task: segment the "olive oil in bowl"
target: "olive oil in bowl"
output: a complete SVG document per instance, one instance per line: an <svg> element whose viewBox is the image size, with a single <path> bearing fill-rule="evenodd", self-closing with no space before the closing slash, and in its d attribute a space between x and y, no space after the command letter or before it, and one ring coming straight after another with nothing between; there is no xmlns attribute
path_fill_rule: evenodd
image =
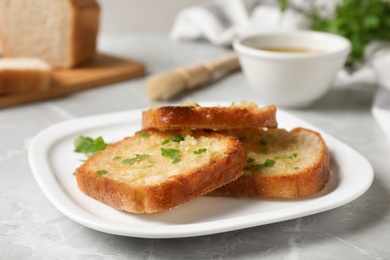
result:
<svg viewBox="0 0 390 260"><path fill-rule="evenodd" d="M322 51L320 50L307 48L291 47L260 47L256 49L267 51L275 52L292 53L321 53Z"/></svg>

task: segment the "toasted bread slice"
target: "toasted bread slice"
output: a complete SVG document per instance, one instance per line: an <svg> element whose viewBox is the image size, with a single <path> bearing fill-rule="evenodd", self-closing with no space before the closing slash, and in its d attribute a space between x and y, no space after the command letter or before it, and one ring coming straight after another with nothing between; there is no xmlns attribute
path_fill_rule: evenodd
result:
<svg viewBox="0 0 390 260"><path fill-rule="evenodd" d="M155 107L143 112L142 124L143 128L174 129L188 128L207 129L229 129L252 128L259 128L264 127L273 128L277 127L276 114L276 107L274 106L259 107L253 103L242 103L238 105L233 105L225 107L221 106L209 107L201 107L194 105L175 106Z"/></svg>
<svg viewBox="0 0 390 260"><path fill-rule="evenodd" d="M320 134L304 128L297 128L289 132L282 129L277 129L261 130L235 131L234 135L239 136L243 143L247 154L248 160L247 166L244 169L245 173L235 181L211 192L210 195L256 196L263 197L294 198L306 197L314 194L323 189L329 180L330 170L330 158L327 147Z"/></svg>
<svg viewBox="0 0 390 260"><path fill-rule="evenodd" d="M173 208L193 198L211 191L223 185L236 179L243 174L243 168L246 164L246 155L242 144L237 138L209 131L171 131L161 132L157 130L148 130L139 132L132 136L110 145L102 151L89 158L75 173L80 191L117 209L135 213L150 213Z"/></svg>

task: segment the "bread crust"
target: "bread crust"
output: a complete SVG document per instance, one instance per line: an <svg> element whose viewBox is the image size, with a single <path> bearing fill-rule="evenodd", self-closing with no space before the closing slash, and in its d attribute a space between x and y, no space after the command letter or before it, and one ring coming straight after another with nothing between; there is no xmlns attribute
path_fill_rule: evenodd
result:
<svg viewBox="0 0 390 260"><path fill-rule="evenodd" d="M28 91L46 90L49 86L50 78L50 71L36 71L27 69L23 71L18 70L14 70L0 71L0 95L10 94Z"/></svg>
<svg viewBox="0 0 390 260"><path fill-rule="evenodd" d="M109 146L103 151L98 153L90 158L80 167L76 171L77 182L80 189L84 193L117 209L135 213L150 213L170 209L175 207L187 201L211 191L227 183L236 179L243 174L242 170L246 162L246 157L244 149L241 143L237 138L229 137L213 132L196 131L195 135L208 135L214 138L223 139L229 143L227 150L223 153L226 155L219 155L207 164L195 169L191 169L178 175L170 176L163 183L159 183L147 185L137 185L113 179L108 175L99 175L92 171L90 165L95 163L99 158L117 147L124 141L139 138L137 135L130 137ZM152 134L158 134L158 130L147 130ZM170 133L177 134L178 130Z"/></svg>
<svg viewBox="0 0 390 260"><path fill-rule="evenodd" d="M165 107L153 108L143 112L142 124L143 128L174 129L187 128L210 129L228 129L251 128L259 128L264 127L273 128L277 127L276 114L276 106L268 106L256 109L238 106L224 107L208 107L186 106L167 106Z"/></svg>
<svg viewBox="0 0 390 260"><path fill-rule="evenodd" d="M70 38L71 42L70 45L72 48L70 59L66 67L73 67L90 60L95 56L96 50L96 41L99 29L100 7L96 1L92 0L72 0L72 7L74 11L73 26L73 30L70 32L74 35Z"/></svg>
<svg viewBox="0 0 390 260"><path fill-rule="evenodd" d="M317 193L323 189L329 181L330 173L330 157L328 149L324 141L319 133L303 128L296 128L291 131L291 133L303 133L317 136L318 142L320 142L321 149L319 158L314 163L294 172L294 174L274 175L252 174L244 174L235 181L215 190L208 194L214 196L237 196L260 197L291 198L298 198L307 197Z"/></svg>
<svg viewBox="0 0 390 260"><path fill-rule="evenodd" d="M51 74L51 69L49 65L41 60L35 59L8 59L4 58L0 60L0 95L17 93L22 92L29 91L44 90L48 88L49 86Z"/></svg>

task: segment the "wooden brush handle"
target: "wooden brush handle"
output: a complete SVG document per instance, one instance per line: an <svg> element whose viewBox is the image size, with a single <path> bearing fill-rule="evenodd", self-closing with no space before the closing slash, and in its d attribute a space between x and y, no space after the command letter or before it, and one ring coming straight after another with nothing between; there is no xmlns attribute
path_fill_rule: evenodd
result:
<svg viewBox="0 0 390 260"><path fill-rule="evenodd" d="M189 65L181 68L176 69L175 72L179 73L184 79L186 83L186 88L190 89L198 86L211 80L217 73L225 74L240 67L238 59L237 54L233 52L219 59L212 61L206 61L202 63Z"/></svg>
<svg viewBox="0 0 390 260"><path fill-rule="evenodd" d="M197 64L193 64L178 68L173 71L161 74L155 75L147 79L146 84L146 90L148 97L152 100L167 100L185 90L194 88L203 84L220 74L225 74L233 70L239 69L240 65L236 53L230 53L230 54L213 61L207 61Z"/></svg>
<svg viewBox="0 0 390 260"><path fill-rule="evenodd" d="M240 66L237 54L234 52L231 53L221 58L216 60L213 62L212 63L215 69L214 68L214 72L220 72L224 73L225 72L229 72L234 70L239 69Z"/></svg>

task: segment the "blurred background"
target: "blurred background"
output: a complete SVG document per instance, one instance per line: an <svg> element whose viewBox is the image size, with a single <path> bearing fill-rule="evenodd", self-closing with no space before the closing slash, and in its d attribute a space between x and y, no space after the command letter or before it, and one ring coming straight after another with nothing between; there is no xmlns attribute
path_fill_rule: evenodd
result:
<svg viewBox="0 0 390 260"><path fill-rule="evenodd" d="M102 8L101 27L101 33L114 32L145 31L161 32L168 33L171 28L176 15L183 8L195 5L201 5L211 1L201 0L166 0L162 1L148 0L117 0L113 1L109 0L98 0Z"/></svg>

